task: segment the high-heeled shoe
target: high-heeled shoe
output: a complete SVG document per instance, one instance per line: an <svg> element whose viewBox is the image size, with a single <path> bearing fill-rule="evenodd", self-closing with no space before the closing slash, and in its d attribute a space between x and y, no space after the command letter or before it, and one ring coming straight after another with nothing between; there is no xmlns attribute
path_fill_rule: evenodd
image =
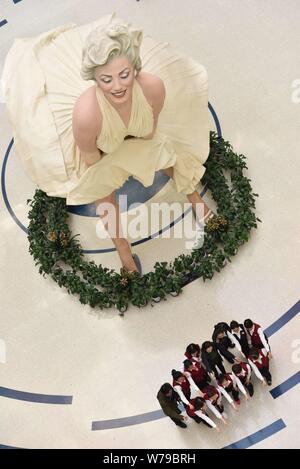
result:
<svg viewBox="0 0 300 469"><path fill-rule="evenodd" d="M212 219L215 215L215 213L210 209L209 209L205 216L199 220L197 219L196 214L194 210L192 210L194 218L196 222L196 223L203 224L201 223L206 224L208 220Z"/></svg>
<svg viewBox="0 0 300 469"><path fill-rule="evenodd" d="M129 277L137 272L141 275L142 275L142 269L140 260L137 254L132 254L132 257L134 261L137 268L137 270L128 270L125 266L121 267L120 272L124 277Z"/></svg>
<svg viewBox="0 0 300 469"><path fill-rule="evenodd" d="M142 275L142 268L140 259L138 255L136 254L132 254L132 256L137 268L140 275Z"/></svg>

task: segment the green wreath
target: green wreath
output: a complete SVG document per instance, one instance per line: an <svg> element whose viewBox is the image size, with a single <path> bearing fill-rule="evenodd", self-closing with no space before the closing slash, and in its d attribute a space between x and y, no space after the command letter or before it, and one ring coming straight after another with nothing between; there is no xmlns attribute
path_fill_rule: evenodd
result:
<svg viewBox="0 0 300 469"><path fill-rule="evenodd" d="M205 227L204 241L201 247L195 246L189 255L179 255L173 262L156 262L153 271L143 275L136 272L130 273L123 270L119 273L90 261L85 260L77 235L72 236L67 222L68 218L65 199L52 197L40 190L36 190L34 197L26 202L30 204L28 233L29 251L39 268L39 273L44 276L49 275L61 287L65 287L69 293L78 295L81 303L102 309L114 306L122 316L131 303L139 308L166 299L168 295L176 296L182 292L182 287L193 280L202 277L204 281L212 278L215 272L219 272L236 253L239 247L249 239L251 229L256 228L258 219L255 215L255 197L250 184L250 179L243 175L243 170L247 168L244 156L233 152L231 145L212 131L210 138L210 154L205 164L206 171L202 181L210 190L217 205L218 215L209 220Z"/></svg>

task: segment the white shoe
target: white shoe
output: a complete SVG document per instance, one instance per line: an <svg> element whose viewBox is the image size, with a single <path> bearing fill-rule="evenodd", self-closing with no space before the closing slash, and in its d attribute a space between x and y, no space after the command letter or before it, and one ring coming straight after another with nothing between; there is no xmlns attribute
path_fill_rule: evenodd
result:
<svg viewBox="0 0 300 469"><path fill-rule="evenodd" d="M209 209L205 216L199 220L197 219L196 214L194 211L195 210L191 210L193 211L193 215L196 221L196 223L202 225L202 224L206 224L206 222L215 216L214 212L210 209Z"/></svg>

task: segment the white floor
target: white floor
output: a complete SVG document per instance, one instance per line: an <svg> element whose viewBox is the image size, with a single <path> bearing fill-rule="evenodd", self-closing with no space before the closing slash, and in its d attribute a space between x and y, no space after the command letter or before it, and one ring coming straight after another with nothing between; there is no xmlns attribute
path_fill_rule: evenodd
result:
<svg viewBox="0 0 300 469"><path fill-rule="evenodd" d="M158 410L157 392L162 383L170 380L170 369L180 367L186 345L191 342L201 343L211 337L213 325L217 322L250 317L266 329L299 301L300 229L299 205L300 189L300 163L299 152L300 98L292 100L294 86L300 87L300 12L298 0L189 0L185 2L178 0L111 0L107 2L95 0L53 0L49 9L47 0L23 0L15 4L12 0L2 0L0 18L8 20L0 29L0 75L5 57L14 37L34 35L69 22L82 24L114 11L142 28L156 39L171 42L176 48L200 61L207 69L209 77L209 99L219 118L224 138L229 140L237 151L248 157L248 175L257 194L257 214L263 221L230 265L208 282L196 281L186 287L181 296L141 310L131 307L123 319L115 311L96 313L67 294L51 281L40 276L29 253L26 235L9 212L2 196L1 202L0 241L1 278L0 353L0 386L11 390L50 395L73 396L72 405L44 404L0 396L0 445L29 448L220 448L234 443L282 419L286 427L256 444L252 448L299 448L299 388L294 387L276 399L256 382L256 394L250 402L243 403L238 415L229 410L229 425L219 434L197 426L192 420L186 430L179 429L167 418L114 429L91 431L92 422L124 418ZM300 324L298 314L269 338L275 355L271 365L274 389L299 371ZM23 225L28 226L26 200L32 196L35 188L24 173L12 147L6 167L5 187L12 210ZM145 270L149 270L156 260L170 260L183 250L181 241L156 239L136 246ZM85 249L95 249L94 219L71 215L72 228L82 233L81 241ZM4 105L0 102L0 153L3 161L12 136ZM95 261L118 268L116 253L90 255ZM154 197L168 200L174 196L170 185Z"/></svg>

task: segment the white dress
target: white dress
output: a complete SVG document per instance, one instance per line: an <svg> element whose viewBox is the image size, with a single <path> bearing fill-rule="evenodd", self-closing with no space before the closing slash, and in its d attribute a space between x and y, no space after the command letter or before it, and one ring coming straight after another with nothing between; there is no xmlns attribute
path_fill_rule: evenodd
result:
<svg viewBox="0 0 300 469"><path fill-rule="evenodd" d="M156 170L174 166L174 181L177 191L187 194L192 193L205 171L203 164L209 155L208 83L206 69L195 61L174 51L168 43L155 42L150 36L144 37L141 47L142 71L157 75L163 80L166 90L166 99L158 121L157 130L152 140L137 138L124 140L126 135L141 137L151 133L153 126L152 108L148 103L138 82L134 82L131 118L127 129L116 111L106 99L98 86L96 95L103 115L102 131L97 140L97 146L106 153L97 164L87 167L80 156L80 152L74 140L72 128L72 114L75 103L80 95L88 88L95 85L95 81L85 81L80 77L81 60L83 44L89 32L97 26L110 23L115 15L109 15L87 25L79 26L72 24L56 28L37 37L16 39L6 57L2 80L8 113L13 129L15 148L29 177L50 196L65 197L68 205L77 205L89 203L106 196L123 185L131 175L147 187L152 185Z"/></svg>

